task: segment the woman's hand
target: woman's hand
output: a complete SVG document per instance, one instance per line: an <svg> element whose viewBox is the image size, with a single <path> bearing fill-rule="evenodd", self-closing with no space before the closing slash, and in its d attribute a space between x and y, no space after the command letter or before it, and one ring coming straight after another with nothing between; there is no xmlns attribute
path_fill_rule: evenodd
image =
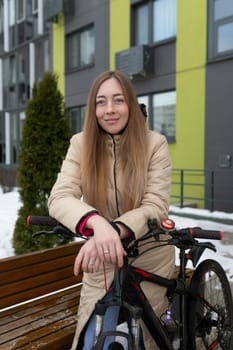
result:
<svg viewBox="0 0 233 350"><path fill-rule="evenodd" d="M95 215L88 220L86 227L92 229L95 235L89 239L82 247L79 252L75 260L74 267L74 274L77 276L81 268L85 272L98 272L101 262L107 262L122 267L123 263L123 258L126 253L122 245L120 237L108 221L99 215Z"/></svg>
<svg viewBox="0 0 233 350"><path fill-rule="evenodd" d="M87 223L87 227L92 229L94 233L93 237L96 245L96 248L98 252L98 256L101 261L111 263L120 267L122 267L123 263L123 258L126 253L122 245L121 240L118 234L115 229L111 226L109 222L101 216L97 215L90 217Z"/></svg>
<svg viewBox="0 0 233 350"><path fill-rule="evenodd" d="M83 271L89 273L98 272L101 261L99 257L98 256L98 252L95 241L93 237L91 237L82 247L79 252L75 260L74 267L74 274L77 276L82 268Z"/></svg>

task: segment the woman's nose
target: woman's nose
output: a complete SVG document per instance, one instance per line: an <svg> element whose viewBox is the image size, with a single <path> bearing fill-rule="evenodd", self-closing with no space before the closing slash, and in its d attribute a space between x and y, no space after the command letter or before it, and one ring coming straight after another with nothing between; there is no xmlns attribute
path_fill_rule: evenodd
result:
<svg viewBox="0 0 233 350"><path fill-rule="evenodd" d="M108 100L106 106L107 113L112 113L114 110L114 104L112 100Z"/></svg>

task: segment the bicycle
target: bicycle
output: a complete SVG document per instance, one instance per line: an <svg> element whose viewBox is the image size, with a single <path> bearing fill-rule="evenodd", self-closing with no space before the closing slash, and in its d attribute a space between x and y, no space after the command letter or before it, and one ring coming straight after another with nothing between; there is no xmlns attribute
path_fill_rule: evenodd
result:
<svg viewBox="0 0 233 350"><path fill-rule="evenodd" d="M121 339L125 340L129 350L139 350L140 319L144 322L160 350L233 350L233 304L231 290L225 271L217 261L210 259L199 262L205 249L217 250L211 242L199 242L199 239L222 239L222 232L205 230L198 227L190 228L176 229L173 221L169 219L164 219L159 227L154 219L148 221L148 232L140 238L123 243L128 255L124 259L124 266L120 269L116 269L112 289L112 298L107 301L97 301L95 309L96 319L95 338L92 350L101 350L106 339L111 336L118 337L109 345L108 350L124 349ZM135 262L139 255L138 247L152 239L156 243L161 242L156 248L168 244L176 246L179 250L179 258L180 262L178 275L173 278L169 279L148 272L136 267ZM159 316L155 314L140 286L141 281L148 281L167 288L168 307L164 314ZM114 330L107 332L102 331L104 315L108 307L116 304L129 313L131 319L128 323L129 331ZM67 238L80 236L72 232L52 218L46 217L30 217L30 224L55 226L52 231L39 231L33 235L38 236L42 234L57 234ZM192 261L193 267L191 281L187 283L187 262ZM161 240L161 235L167 235L166 240Z"/></svg>

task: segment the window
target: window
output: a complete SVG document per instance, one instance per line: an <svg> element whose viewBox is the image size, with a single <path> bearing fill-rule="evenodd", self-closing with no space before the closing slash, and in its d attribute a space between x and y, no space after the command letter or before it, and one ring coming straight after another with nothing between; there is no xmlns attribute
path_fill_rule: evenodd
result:
<svg viewBox="0 0 233 350"><path fill-rule="evenodd" d="M32 0L32 8L33 12L38 12L38 0Z"/></svg>
<svg viewBox="0 0 233 350"><path fill-rule="evenodd" d="M147 108L148 118L148 123L150 128L164 135L169 143L174 143L176 140L176 91L171 91L169 92L165 92L142 96L138 97L138 102L145 104Z"/></svg>
<svg viewBox="0 0 233 350"><path fill-rule="evenodd" d="M208 48L208 58L210 59L223 57L228 56L233 54L233 39L232 41L233 33L233 4L232 0L209 0L209 28L208 39L209 43Z"/></svg>
<svg viewBox="0 0 233 350"><path fill-rule="evenodd" d="M36 43L35 46L35 82L39 82L45 72L50 70L50 58L49 43L47 38L46 40L42 40Z"/></svg>
<svg viewBox="0 0 233 350"><path fill-rule="evenodd" d="M25 119L25 111L21 111L20 113L19 111L19 136L21 142L23 134L23 130Z"/></svg>
<svg viewBox="0 0 233 350"><path fill-rule="evenodd" d="M15 10L15 1L13 0L9 0L8 5L9 21L9 25L12 26L16 23Z"/></svg>
<svg viewBox="0 0 233 350"><path fill-rule="evenodd" d="M87 29L68 35L67 40L67 53L68 51L67 60L67 67L68 71L70 71L94 64L95 41L94 38L94 27L92 26Z"/></svg>
<svg viewBox="0 0 233 350"><path fill-rule="evenodd" d="M9 28L9 49L13 49L16 45L16 15L15 0L9 0L8 4Z"/></svg>
<svg viewBox="0 0 233 350"><path fill-rule="evenodd" d="M86 106L78 106L80 107L75 107L68 109L68 113L70 118L70 124L71 130L73 134L82 130L84 117Z"/></svg>
<svg viewBox="0 0 233 350"><path fill-rule="evenodd" d="M22 138L22 134L23 126L25 118L25 111L15 112L9 113L11 112L0 113L0 163L5 164L16 164L18 161L18 156L20 145L20 141Z"/></svg>
<svg viewBox="0 0 233 350"><path fill-rule="evenodd" d="M3 32L4 26L4 9L3 4L4 3L0 2L0 54L4 53L3 52L4 42L4 36Z"/></svg>
<svg viewBox="0 0 233 350"><path fill-rule="evenodd" d="M19 144L18 131L19 131L17 114L15 113L10 113L10 163L14 163L13 164L17 163L18 155L18 148Z"/></svg>
<svg viewBox="0 0 233 350"><path fill-rule="evenodd" d="M153 20L154 24L153 29L153 42L156 42L164 40L175 36L176 34L176 0L155 0L153 3Z"/></svg>
<svg viewBox="0 0 233 350"><path fill-rule="evenodd" d="M11 55L3 59L3 100L4 108L15 107L16 105L16 59L15 55Z"/></svg>
<svg viewBox="0 0 233 350"><path fill-rule="evenodd" d="M151 115L150 111L150 107L149 96L139 96L138 99L138 103L140 104L144 104L146 106L147 116L147 121L151 128L152 126Z"/></svg>
<svg viewBox="0 0 233 350"><path fill-rule="evenodd" d="M151 0L133 8L134 35L134 45L151 44L158 43L165 40L172 38L176 36L176 14L177 0Z"/></svg>
<svg viewBox="0 0 233 350"><path fill-rule="evenodd" d="M156 94L153 95L153 129L157 131L166 136L167 139L170 143L175 142L175 137L176 127L175 129L176 121L176 92L172 91L168 92Z"/></svg>
<svg viewBox="0 0 233 350"><path fill-rule="evenodd" d="M29 86L29 66L28 61L29 63L29 58L28 47L26 47L18 51L18 100L20 105L25 105L26 101L28 100L30 91Z"/></svg>
<svg viewBox="0 0 233 350"><path fill-rule="evenodd" d="M5 163L5 132L5 118L4 113L0 112L0 163Z"/></svg>
<svg viewBox="0 0 233 350"><path fill-rule="evenodd" d="M140 6L139 6L135 12L135 39L136 45L141 45L150 43L149 42L149 26L144 24L148 23L149 15L149 6L148 4L144 4Z"/></svg>
<svg viewBox="0 0 233 350"><path fill-rule="evenodd" d="M3 32L4 26L4 9L3 4L4 3L0 2L0 34L4 33Z"/></svg>
<svg viewBox="0 0 233 350"><path fill-rule="evenodd" d="M17 22L23 21L25 18L25 4L24 0L18 0L17 5L18 3L17 12Z"/></svg>

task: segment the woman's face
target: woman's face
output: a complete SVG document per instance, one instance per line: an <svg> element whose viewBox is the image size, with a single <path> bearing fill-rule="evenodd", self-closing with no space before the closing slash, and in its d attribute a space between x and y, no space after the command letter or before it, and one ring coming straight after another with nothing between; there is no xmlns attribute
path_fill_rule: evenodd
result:
<svg viewBox="0 0 233 350"><path fill-rule="evenodd" d="M116 78L112 77L104 81L101 85L97 93L96 98L96 114L97 120L99 124L107 133L112 134L118 134L124 129L128 122L129 116L129 110L125 100L125 96L124 95L120 84Z"/></svg>

